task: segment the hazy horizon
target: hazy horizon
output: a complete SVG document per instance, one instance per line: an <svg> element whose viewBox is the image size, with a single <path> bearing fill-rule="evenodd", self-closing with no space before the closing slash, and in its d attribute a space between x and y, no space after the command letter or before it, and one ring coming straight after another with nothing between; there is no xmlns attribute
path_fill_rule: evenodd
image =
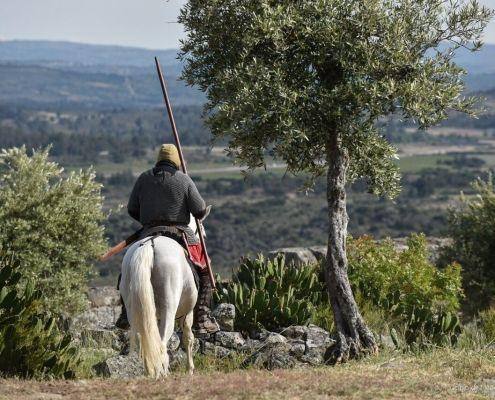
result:
<svg viewBox="0 0 495 400"><path fill-rule="evenodd" d="M83 2L74 0L18 0L1 0L0 11L0 40L41 40L117 46L136 47L154 50L175 49L179 48L179 39L185 36L182 26L176 22L181 7L185 4L187 0L146 0L145 4L131 0L87 0ZM485 38L486 43L495 44L495 20L491 21L486 31ZM483 5L495 8L495 0L480 0Z"/></svg>

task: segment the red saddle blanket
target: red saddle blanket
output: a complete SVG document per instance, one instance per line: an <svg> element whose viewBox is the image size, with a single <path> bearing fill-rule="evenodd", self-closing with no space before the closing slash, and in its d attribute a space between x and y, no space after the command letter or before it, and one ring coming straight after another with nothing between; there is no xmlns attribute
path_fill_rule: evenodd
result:
<svg viewBox="0 0 495 400"><path fill-rule="evenodd" d="M190 260L201 269L206 268L207 264L206 257L206 255L203 248L201 244L188 244L187 246Z"/></svg>

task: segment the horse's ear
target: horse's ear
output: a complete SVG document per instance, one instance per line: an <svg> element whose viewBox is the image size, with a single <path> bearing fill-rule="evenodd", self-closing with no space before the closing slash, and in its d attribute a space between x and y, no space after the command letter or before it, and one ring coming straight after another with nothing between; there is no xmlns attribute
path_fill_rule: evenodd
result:
<svg viewBox="0 0 495 400"><path fill-rule="evenodd" d="M201 219L201 223L202 222L209 216L212 206L210 205L208 206L207 206L205 214Z"/></svg>

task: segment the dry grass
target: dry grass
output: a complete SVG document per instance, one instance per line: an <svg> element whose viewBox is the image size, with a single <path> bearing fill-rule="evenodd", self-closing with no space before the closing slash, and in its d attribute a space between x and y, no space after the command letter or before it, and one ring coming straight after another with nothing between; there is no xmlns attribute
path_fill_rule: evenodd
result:
<svg viewBox="0 0 495 400"><path fill-rule="evenodd" d="M182 374L174 374L167 379L161 381L145 380L108 380L100 379L77 381L46 381L0 380L0 399L56 399L61 398L92 399L245 399L367 399L483 399L495 397L495 350L475 351L436 350L432 352L415 356L405 356L398 353L383 353L378 356L335 367L310 368L289 371L281 370L271 372L256 370L225 372L200 372L192 377Z"/></svg>

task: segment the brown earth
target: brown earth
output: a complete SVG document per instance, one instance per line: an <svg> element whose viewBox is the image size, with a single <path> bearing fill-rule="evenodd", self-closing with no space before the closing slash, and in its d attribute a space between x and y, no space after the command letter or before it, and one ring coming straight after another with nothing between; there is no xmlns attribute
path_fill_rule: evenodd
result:
<svg viewBox="0 0 495 400"><path fill-rule="evenodd" d="M486 399L495 397L495 362L493 350L475 353L440 351L433 355L412 357L397 357L383 356L335 367L325 367L310 369L266 371L254 370L227 372L200 372L193 376L174 374L168 378L160 381L142 379L129 381L96 379L73 381L29 381L10 379L0 381L0 399L144 399L338 399Z"/></svg>

